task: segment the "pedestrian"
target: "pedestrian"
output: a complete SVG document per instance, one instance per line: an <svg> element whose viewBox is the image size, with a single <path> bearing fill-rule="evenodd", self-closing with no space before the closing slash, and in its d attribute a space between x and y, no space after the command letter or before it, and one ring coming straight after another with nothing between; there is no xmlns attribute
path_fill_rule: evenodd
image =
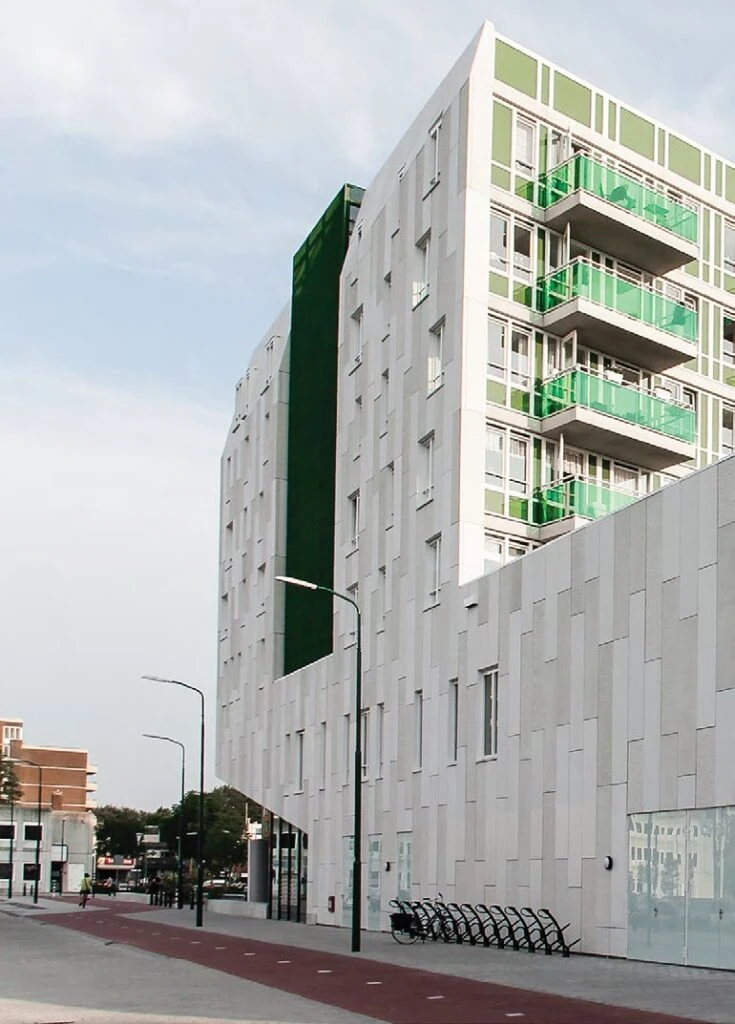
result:
<svg viewBox="0 0 735 1024"><path fill-rule="evenodd" d="M148 890L150 897L150 905L157 905L160 889L160 880L157 875L150 881Z"/></svg>
<svg viewBox="0 0 735 1024"><path fill-rule="evenodd" d="M80 900L79 904L82 908L86 908L87 902L93 888L90 875L89 873L85 873L80 885Z"/></svg>

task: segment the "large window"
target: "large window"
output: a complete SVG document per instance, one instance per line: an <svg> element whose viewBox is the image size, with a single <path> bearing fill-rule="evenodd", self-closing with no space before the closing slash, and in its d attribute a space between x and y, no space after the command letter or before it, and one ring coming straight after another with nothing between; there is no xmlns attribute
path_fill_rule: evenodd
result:
<svg viewBox="0 0 735 1024"><path fill-rule="evenodd" d="M43 825L26 824L24 827L24 842L31 842L42 841Z"/></svg>
<svg viewBox="0 0 735 1024"><path fill-rule="evenodd" d="M490 268L504 274L508 274L508 246L509 224L508 218L492 212L490 218Z"/></svg>
<svg viewBox="0 0 735 1024"><path fill-rule="evenodd" d="M440 597L441 562L441 536L437 536L426 542L426 559L427 563L426 567L427 577L427 606L430 607L439 603Z"/></svg>
<svg viewBox="0 0 735 1024"><path fill-rule="evenodd" d="M516 220L514 227L514 277L527 283L531 283L532 271L532 262L531 258L532 244L532 231L531 227Z"/></svg>
<svg viewBox="0 0 735 1024"><path fill-rule="evenodd" d="M735 451L734 416L734 408L723 404L722 412L721 457L732 455Z"/></svg>
<svg viewBox="0 0 735 1024"><path fill-rule="evenodd" d="M484 572L488 573L528 553L534 547L533 543L516 538L486 532L484 546Z"/></svg>
<svg viewBox="0 0 735 1024"><path fill-rule="evenodd" d="M486 486L496 489L503 489L505 476L504 469L504 451L506 434L504 430L488 426L486 430L486 459L485 478Z"/></svg>
<svg viewBox="0 0 735 1024"><path fill-rule="evenodd" d="M498 725L498 673L497 668L484 673L483 680L482 755L486 757L497 757Z"/></svg>
<svg viewBox="0 0 735 1024"><path fill-rule="evenodd" d="M433 496L434 476L434 436L433 431L420 441L418 446L419 458L417 489L417 497L420 504L430 500Z"/></svg>
<svg viewBox="0 0 735 1024"><path fill-rule="evenodd" d="M505 380L506 356L506 323L489 316L488 323L487 375L500 380Z"/></svg>
<svg viewBox="0 0 735 1024"><path fill-rule="evenodd" d="M532 276L533 227L515 215L497 213L493 211L490 216L490 249L489 264L491 270L504 275L509 274L510 250L512 246L512 258L513 276L518 282L531 283Z"/></svg>
<svg viewBox="0 0 735 1024"><path fill-rule="evenodd" d="M529 388L530 381L529 368L529 359L530 339L528 331L513 328L511 340L511 382L513 386L526 390Z"/></svg>
<svg viewBox="0 0 735 1024"><path fill-rule="evenodd" d="M533 178L535 170L535 124L517 115L516 120L515 147L515 169L517 173L529 178Z"/></svg>
<svg viewBox="0 0 735 1024"><path fill-rule="evenodd" d="M427 365L427 388L429 395L439 388L443 381L443 361L444 321L442 320L429 331L429 345Z"/></svg>
<svg viewBox="0 0 735 1024"><path fill-rule="evenodd" d="M511 435L510 441L508 465L509 488L511 493L517 495L526 495L528 488L528 441Z"/></svg>
<svg viewBox="0 0 735 1024"><path fill-rule="evenodd" d="M0 826L0 840L11 840L15 838L15 824L12 825L8 823L2 823Z"/></svg>

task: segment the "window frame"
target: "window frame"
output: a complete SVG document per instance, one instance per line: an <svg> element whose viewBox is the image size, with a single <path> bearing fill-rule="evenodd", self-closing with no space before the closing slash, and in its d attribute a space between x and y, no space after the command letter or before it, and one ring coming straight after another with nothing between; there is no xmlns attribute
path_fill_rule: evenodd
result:
<svg viewBox="0 0 735 1024"><path fill-rule="evenodd" d="M725 220L723 223L723 269L725 273L735 276L735 224ZM732 259L728 259L728 235L731 235L732 241Z"/></svg>
<svg viewBox="0 0 735 1024"><path fill-rule="evenodd" d="M459 682L457 678L449 680L448 734L448 739L449 745L448 754L449 758L448 763L451 765L456 764L458 759L458 737L459 703Z"/></svg>
<svg viewBox="0 0 735 1024"><path fill-rule="evenodd" d="M432 170L429 181L429 188L432 188L438 184L441 179L440 156L440 148L439 143L442 124L442 116L439 116L429 130L428 135L431 140Z"/></svg>
<svg viewBox="0 0 735 1024"><path fill-rule="evenodd" d="M443 317L429 330L430 338L430 344L433 349L429 351L427 359L427 395L434 394L443 384L444 372L443 357L445 322L445 318ZM435 373L432 377L432 367Z"/></svg>
<svg viewBox="0 0 735 1024"><path fill-rule="evenodd" d="M482 671L482 698L481 735L481 760L493 760L498 758L498 666Z"/></svg>
<svg viewBox="0 0 735 1024"><path fill-rule="evenodd" d="M360 521L360 492L359 487L348 496L349 523L348 536L348 544L351 551L356 551L359 547Z"/></svg>
<svg viewBox="0 0 735 1024"><path fill-rule="evenodd" d="M431 232L427 231L416 243L418 261L417 266L417 271L420 277L413 280L412 303L412 309L416 309L428 298L430 291L430 269L431 247Z"/></svg>
<svg viewBox="0 0 735 1024"><path fill-rule="evenodd" d="M427 573L431 575L431 580L427 580L426 595L426 610L440 605L441 589L441 532L426 540L427 557Z"/></svg>
<svg viewBox="0 0 735 1024"><path fill-rule="evenodd" d="M424 710L423 689L414 690L414 771L421 771L424 767L423 763L424 743Z"/></svg>
<svg viewBox="0 0 735 1024"><path fill-rule="evenodd" d="M435 434L433 430L418 441L419 451L419 464L417 478L417 505L421 506L433 500L434 492L434 480Z"/></svg>
<svg viewBox="0 0 735 1024"><path fill-rule="evenodd" d="M526 180L534 180L536 176L538 127L537 123L516 110L514 129L513 152L513 168L516 175ZM532 163L528 163L519 157L519 141L521 134L521 128L530 130L531 143L530 147Z"/></svg>
<svg viewBox="0 0 735 1024"><path fill-rule="evenodd" d="M361 710L360 724L361 732L361 781L367 781L369 773L369 709L366 708Z"/></svg>

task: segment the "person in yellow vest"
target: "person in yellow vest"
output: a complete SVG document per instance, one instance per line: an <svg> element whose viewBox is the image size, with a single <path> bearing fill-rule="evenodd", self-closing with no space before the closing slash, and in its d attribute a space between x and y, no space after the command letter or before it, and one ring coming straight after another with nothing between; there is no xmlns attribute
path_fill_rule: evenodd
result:
<svg viewBox="0 0 735 1024"><path fill-rule="evenodd" d="M93 890L92 882L89 873L86 872L80 884L80 901L79 905L83 908L85 908L89 897Z"/></svg>

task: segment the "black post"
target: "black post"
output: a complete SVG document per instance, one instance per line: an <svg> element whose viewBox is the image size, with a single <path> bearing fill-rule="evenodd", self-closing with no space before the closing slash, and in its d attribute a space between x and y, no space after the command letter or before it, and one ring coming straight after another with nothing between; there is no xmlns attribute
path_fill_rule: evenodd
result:
<svg viewBox="0 0 735 1024"><path fill-rule="evenodd" d="M181 791L181 795L179 819L178 854L178 876L177 880L178 888L178 894L177 905L179 909L183 908L184 903L183 884L183 846L184 824L185 777L185 751L182 743Z"/></svg>
<svg viewBox="0 0 735 1024"><path fill-rule="evenodd" d="M197 879L197 894L196 927L203 927L203 892L204 874L203 851L204 815L204 775L205 753L205 707L204 694L199 690L201 701L200 759L199 819L199 825L197 841L197 858L198 862Z"/></svg>
<svg viewBox="0 0 735 1024"><path fill-rule="evenodd" d="M351 948L352 952L360 952L361 946L361 844L362 828L361 795L362 791L361 714L361 622L360 609L356 603L352 602L356 612L356 667L355 690L355 761L354 784L354 846L352 904L352 939Z"/></svg>
<svg viewBox="0 0 735 1024"><path fill-rule="evenodd" d="M41 832L41 815L42 785L43 773L42 766L37 764L39 774L38 779L37 825L37 830L35 850L35 873L33 897L33 903L37 905L39 896L40 858Z"/></svg>
<svg viewBox="0 0 735 1024"><path fill-rule="evenodd" d="M13 883L13 870L14 866L13 851L15 839L14 818L14 806L13 789L11 785L10 800L10 820L11 832L9 846L9 869L8 892L8 899L12 899L13 893L12 887Z"/></svg>

